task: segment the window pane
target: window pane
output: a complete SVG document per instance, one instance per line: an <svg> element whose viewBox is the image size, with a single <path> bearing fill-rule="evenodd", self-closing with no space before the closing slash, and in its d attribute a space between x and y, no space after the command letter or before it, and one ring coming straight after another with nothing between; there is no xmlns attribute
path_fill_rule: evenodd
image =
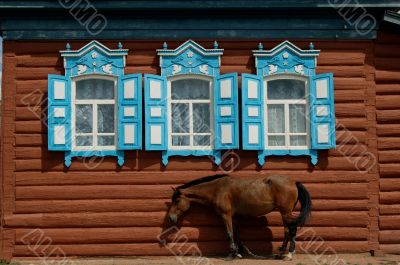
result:
<svg viewBox="0 0 400 265"><path fill-rule="evenodd" d="M268 132L271 133L284 133L285 131L284 105L282 104L270 104L272 105L267 105L267 112Z"/></svg>
<svg viewBox="0 0 400 265"><path fill-rule="evenodd" d="M76 132L79 133L91 133L93 128L92 129L93 123L93 112L92 105L88 104L79 104L77 105L76 106Z"/></svg>
<svg viewBox="0 0 400 265"><path fill-rule="evenodd" d="M285 136L268 136L268 146L285 146Z"/></svg>
<svg viewBox="0 0 400 265"><path fill-rule="evenodd" d="M190 140L189 136L172 136L172 145L175 146L189 146L190 144Z"/></svg>
<svg viewBox="0 0 400 265"><path fill-rule="evenodd" d="M174 99L209 99L210 97L210 86L209 81L194 79L181 79L183 80L179 80L173 81L171 83L171 98Z"/></svg>
<svg viewBox="0 0 400 265"><path fill-rule="evenodd" d="M208 146L212 145L210 143L210 136L206 135L195 135L193 141L194 139L193 143L194 141L194 146Z"/></svg>
<svg viewBox="0 0 400 265"><path fill-rule="evenodd" d="M297 133L305 133L306 131L306 105L302 104L292 104L290 105L289 106L289 116L290 132Z"/></svg>
<svg viewBox="0 0 400 265"><path fill-rule="evenodd" d="M101 104L97 106L98 112L98 132L103 133L114 133L114 105L108 104Z"/></svg>
<svg viewBox="0 0 400 265"><path fill-rule="evenodd" d="M209 104L205 103L199 104L195 103L197 104L193 104L193 129L194 133L206 133L210 132L210 108Z"/></svg>
<svg viewBox="0 0 400 265"><path fill-rule="evenodd" d="M171 116L172 124L172 132L175 133L188 133L189 131L189 125L190 121L189 112L189 104L175 103L173 104L172 105L172 118Z"/></svg>
<svg viewBox="0 0 400 265"><path fill-rule="evenodd" d="M93 142L93 140L92 136L77 136L76 139L76 146L92 146Z"/></svg>
<svg viewBox="0 0 400 265"><path fill-rule="evenodd" d="M288 79L280 79L278 80L274 80L268 81L267 88L267 93L268 99L304 99L305 97L305 82L300 80Z"/></svg>
<svg viewBox="0 0 400 265"><path fill-rule="evenodd" d="M101 79L84 79L86 80L81 80L76 82L76 99L114 99L114 81Z"/></svg>
<svg viewBox="0 0 400 265"><path fill-rule="evenodd" d="M306 146L307 144L306 140L306 136L290 136L290 145L293 146Z"/></svg>
<svg viewBox="0 0 400 265"><path fill-rule="evenodd" d="M114 145L114 141L115 137L113 136L98 136L98 145L101 146L112 146Z"/></svg>

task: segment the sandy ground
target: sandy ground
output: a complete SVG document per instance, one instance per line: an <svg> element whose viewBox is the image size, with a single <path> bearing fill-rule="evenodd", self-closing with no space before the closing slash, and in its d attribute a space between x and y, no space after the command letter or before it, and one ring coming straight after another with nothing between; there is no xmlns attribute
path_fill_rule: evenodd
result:
<svg viewBox="0 0 400 265"><path fill-rule="evenodd" d="M24 260L18 259L12 260L22 265L105 265L173 265L177 264L186 265L259 265L273 265L277 264L288 265L362 265L376 264L383 265L400 265L400 255L385 255L381 257L373 257L369 254L350 254L328 255L322 256L314 255L296 254L294 259L291 261L286 261L270 259L238 259L231 261L226 261L221 258L193 257L195 258L183 257L146 257L124 258L118 258L74 259L61 261L47 260Z"/></svg>

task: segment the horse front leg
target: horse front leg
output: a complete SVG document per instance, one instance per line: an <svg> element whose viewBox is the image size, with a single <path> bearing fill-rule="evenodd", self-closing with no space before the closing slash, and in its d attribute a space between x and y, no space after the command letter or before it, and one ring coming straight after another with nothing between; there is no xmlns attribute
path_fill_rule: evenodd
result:
<svg viewBox="0 0 400 265"><path fill-rule="evenodd" d="M222 214L222 217L224 222L228 237L229 241L229 253L227 257L228 260L233 260L237 255L238 257L238 248L236 244L235 244L233 227L232 216L233 215L226 214Z"/></svg>

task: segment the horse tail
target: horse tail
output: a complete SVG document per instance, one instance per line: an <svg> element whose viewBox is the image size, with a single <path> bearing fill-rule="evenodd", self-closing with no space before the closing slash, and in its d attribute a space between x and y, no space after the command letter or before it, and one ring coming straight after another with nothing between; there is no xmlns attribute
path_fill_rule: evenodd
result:
<svg viewBox="0 0 400 265"><path fill-rule="evenodd" d="M296 220L296 225L300 226L304 226L304 225L311 215L312 205L311 197L308 191L301 182L296 182L296 184L298 192L298 200L301 204L301 208L300 213Z"/></svg>

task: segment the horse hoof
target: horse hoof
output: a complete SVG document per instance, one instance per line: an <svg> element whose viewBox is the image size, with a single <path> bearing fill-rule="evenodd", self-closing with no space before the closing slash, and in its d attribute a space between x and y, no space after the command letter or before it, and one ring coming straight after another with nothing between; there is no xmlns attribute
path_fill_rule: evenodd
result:
<svg viewBox="0 0 400 265"><path fill-rule="evenodd" d="M243 257L239 252L237 255L236 253L236 257L240 259L244 258Z"/></svg>
<svg viewBox="0 0 400 265"><path fill-rule="evenodd" d="M235 259L236 255L232 254L228 254L227 258L226 256L224 260L227 261L231 261Z"/></svg>
<svg viewBox="0 0 400 265"><path fill-rule="evenodd" d="M290 256L284 256L283 259L285 261L291 261L293 258Z"/></svg>

